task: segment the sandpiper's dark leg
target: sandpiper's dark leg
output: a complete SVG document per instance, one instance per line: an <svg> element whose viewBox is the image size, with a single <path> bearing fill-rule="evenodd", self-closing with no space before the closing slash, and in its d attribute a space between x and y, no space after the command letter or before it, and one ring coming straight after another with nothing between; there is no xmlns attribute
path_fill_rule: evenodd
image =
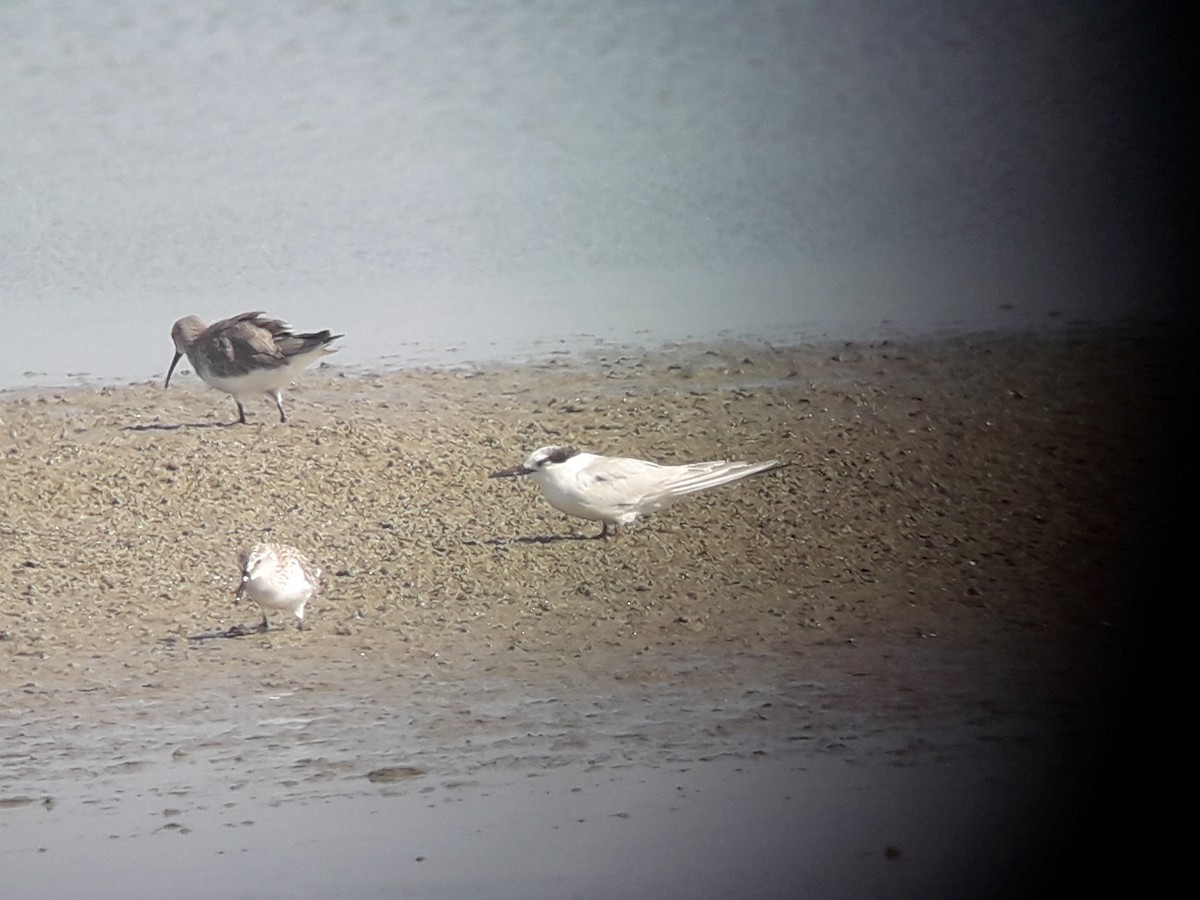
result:
<svg viewBox="0 0 1200 900"><path fill-rule="evenodd" d="M280 414L280 419L281 423L285 423L287 420L282 399L282 395L280 391L275 391L270 394L274 399Z"/></svg>
<svg viewBox="0 0 1200 900"><path fill-rule="evenodd" d="M602 526L602 531L594 537L596 539L605 539L609 536L608 523L603 521Z"/></svg>
<svg viewBox="0 0 1200 900"><path fill-rule="evenodd" d="M269 628L267 616L264 611L263 619L257 629L258 633L265 633Z"/></svg>
<svg viewBox="0 0 1200 900"><path fill-rule="evenodd" d="M305 627L303 618L299 618L297 628L301 631L305 630Z"/></svg>
<svg viewBox="0 0 1200 900"><path fill-rule="evenodd" d="M241 402L235 398L235 401L237 405L239 416L238 420L240 424L247 424L244 408Z"/></svg>

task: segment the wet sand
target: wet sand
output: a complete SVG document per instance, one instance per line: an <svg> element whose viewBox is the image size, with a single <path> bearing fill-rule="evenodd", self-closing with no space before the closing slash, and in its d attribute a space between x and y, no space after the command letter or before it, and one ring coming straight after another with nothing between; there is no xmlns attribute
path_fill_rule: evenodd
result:
<svg viewBox="0 0 1200 900"><path fill-rule="evenodd" d="M904 896L1036 892L1102 855L1087 827L1098 783L1115 804L1123 788L1106 780L1128 733L1147 587L1156 580L1155 520L1163 353L1152 338L1084 335L790 347L730 344L554 357L543 363L392 372L315 369L285 395L291 420L280 425L268 399L247 407L251 425L234 426L234 402L189 375L172 382L1 395L0 730L0 858L14 896L53 896L86 885L91 896L160 896L165 889L216 896ZM686 500L615 540L593 540L597 525L557 514L529 483L485 477L554 442L672 462L711 458L785 459L787 467ZM325 571L303 633L277 619L268 633L225 638L231 626L258 622L257 606L233 606L239 549L262 538L298 545Z"/></svg>

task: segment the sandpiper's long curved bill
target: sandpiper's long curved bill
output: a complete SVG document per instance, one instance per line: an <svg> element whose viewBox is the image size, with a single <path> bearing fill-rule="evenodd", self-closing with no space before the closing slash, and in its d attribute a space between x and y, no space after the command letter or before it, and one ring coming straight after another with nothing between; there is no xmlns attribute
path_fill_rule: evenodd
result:
<svg viewBox="0 0 1200 900"><path fill-rule="evenodd" d="M164 388L168 387L170 379L177 364L183 355L180 351L176 351L166 377L164 384Z"/></svg>

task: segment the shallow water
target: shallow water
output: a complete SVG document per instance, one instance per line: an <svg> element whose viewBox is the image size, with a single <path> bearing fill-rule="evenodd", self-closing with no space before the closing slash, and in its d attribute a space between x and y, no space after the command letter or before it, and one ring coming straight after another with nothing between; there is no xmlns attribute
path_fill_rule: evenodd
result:
<svg viewBox="0 0 1200 900"><path fill-rule="evenodd" d="M90 897L157 897L167 890L215 896L559 897L854 896L920 896L945 890L987 893L1027 873L1051 824L1036 785L1044 779L1069 787L1077 776L1054 728L1005 716L916 728L893 716L838 711L838 686L813 683L788 693L813 709L783 706L774 687L746 690L755 666L742 667L738 697L684 685L527 685L476 674L454 681L340 677L347 667L327 659L313 684L271 690L229 683L220 670L190 693L150 683L136 696L70 702L27 705L5 729L6 784L23 792L0 796L6 889L17 897L54 897L86 883Z"/></svg>
<svg viewBox="0 0 1200 900"><path fill-rule="evenodd" d="M950 889L976 890L1034 849L1014 836L1032 806L1013 808L1011 762L978 756L923 765L863 768L843 759L792 757L745 760L722 759L685 765L597 770L575 764L539 772L495 774L449 786L415 781L409 786L276 805L232 790L199 797L194 792L163 790L152 778L134 774L121 779L120 813L92 797L63 799L52 809L8 810L7 890L21 897L54 897L87 883L90 897L154 897L171 888L213 896L287 897L291 896L558 897L880 896L915 896ZM962 845L988 847L994 856L982 865ZM947 803L944 798L959 791L969 793L971 804Z"/></svg>
<svg viewBox="0 0 1200 900"><path fill-rule="evenodd" d="M953 3L823 5L773 0L747 2L506 4L275 3L265 7L220 0L189 4L72 0L46 14L40 4L21 0L0 6L0 293L9 350L0 361L0 385L161 377L170 359L169 324L189 312L209 320L260 307L302 329L345 331L342 365L523 357L548 347L708 338L721 333L766 339L961 330L1058 328L1064 322L1158 315L1171 304L1169 182L1161 20L1139 3L1063 7L1023 1L985 9Z"/></svg>

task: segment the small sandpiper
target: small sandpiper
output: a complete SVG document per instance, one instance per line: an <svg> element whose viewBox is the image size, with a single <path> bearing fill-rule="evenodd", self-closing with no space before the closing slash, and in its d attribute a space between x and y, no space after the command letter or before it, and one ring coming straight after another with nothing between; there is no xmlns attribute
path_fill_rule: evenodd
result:
<svg viewBox="0 0 1200 900"><path fill-rule="evenodd" d="M275 543L257 543L239 555L241 570L241 582L234 599L236 606L245 596L258 603L263 612L263 619L257 630L264 633L268 628L268 611L278 610L292 613L298 621L298 628L303 631L305 606L318 592L321 571L294 547Z"/></svg>
<svg viewBox="0 0 1200 900"><path fill-rule="evenodd" d="M176 350L164 384L165 389L179 360L185 353L198 376L208 385L233 396L237 405L240 424L247 424L242 399L262 392L276 401L281 423L287 421L281 390L306 367L322 356L337 351L327 345L343 336L326 330L314 333L293 334L284 322L266 317L261 311L245 313L207 325L194 314L181 319L174 324L171 334Z"/></svg>

